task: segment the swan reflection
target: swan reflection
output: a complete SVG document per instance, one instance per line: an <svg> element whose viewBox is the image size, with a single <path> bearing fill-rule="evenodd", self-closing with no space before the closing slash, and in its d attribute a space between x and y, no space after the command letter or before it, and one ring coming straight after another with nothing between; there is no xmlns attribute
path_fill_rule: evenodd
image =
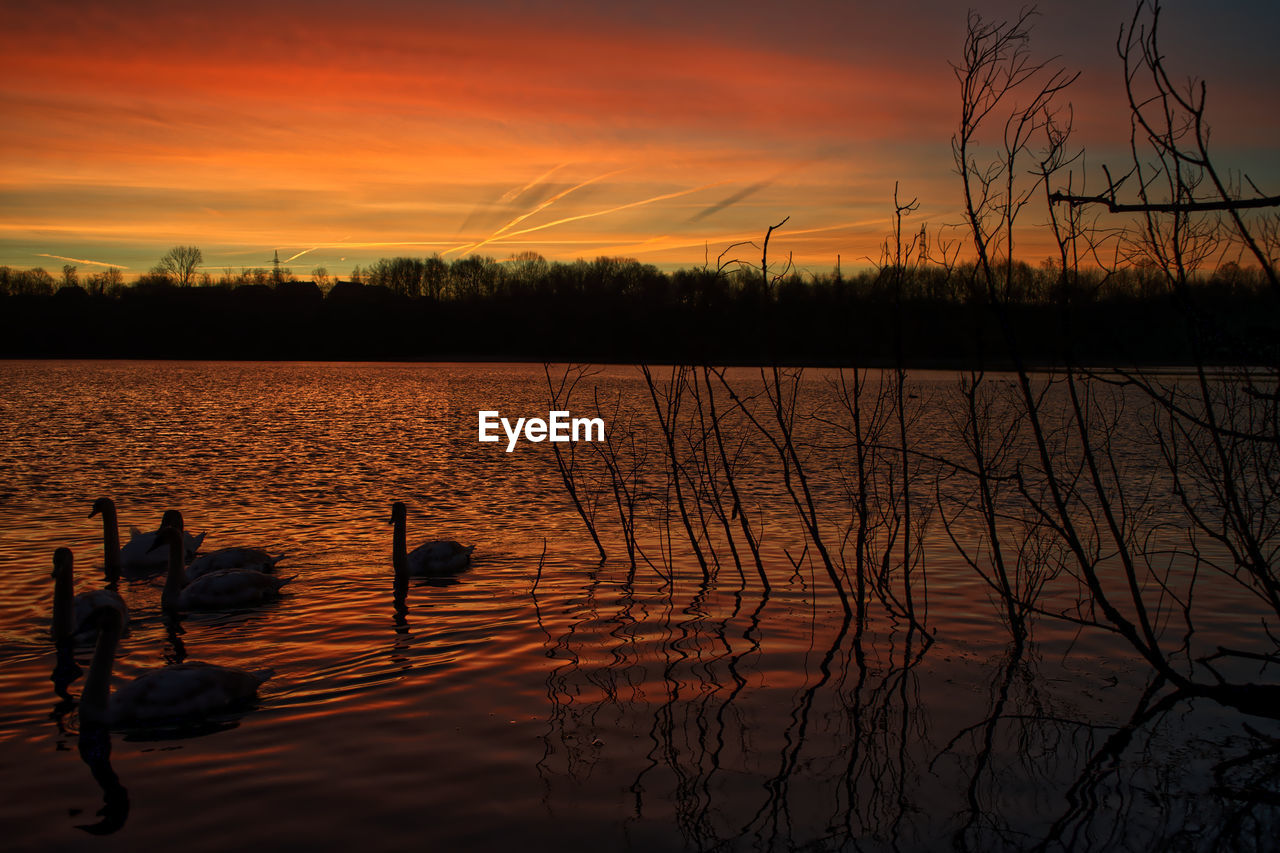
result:
<svg viewBox="0 0 1280 853"><path fill-rule="evenodd" d="M108 727L101 725L91 725L82 728L78 738L78 749L80 757L88 767L94 779L102 789L103 807L96 814L102 819L92 824L78 824L76 828L93 835L109 835L121 829L128 818L130 803L128 791L120 781L110 762L111 748L111 737Z"/></svg>

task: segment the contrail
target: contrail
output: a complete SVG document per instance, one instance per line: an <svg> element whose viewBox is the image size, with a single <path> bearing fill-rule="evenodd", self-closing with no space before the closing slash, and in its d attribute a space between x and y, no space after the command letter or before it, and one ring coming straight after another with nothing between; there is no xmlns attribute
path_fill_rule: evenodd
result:
<svg viewBox="0 0 1280 853"><path fill-rule="evenodd" d="M679 197L723 185L729 181L723 180L692 188L678 191L620 205L606 209L572 216L502 235L506 237L515 237L574 221L601 216L652 203Z"/></svg>
<svg viewBox="0 0 1280 853"><path fill-rule="evenodd" d="M483 242L488 242L503 234L512 227L546 208L573 192L589 185L621 173L625 169L620 169L603 174L557 193L537 205L529 211L515 218L495 231L493 235Z"/></svg>
<svg viewBox="0 0 1280 853"><path fill-rule="evenodd" d="M348 235L340 239L333 244L320 244L298 252L297 253L281 262L282 263L289 263L298 258L306 254L322 248L332 248L346 245L345 241L349 239L352 235Z"/></svg>
<svg viewBox="0 0 1280 853"><path fill-rule="evenodd" d="M46 253L37 253L36 256L43 257L81 264L98 266L121 269L129 269L128 266L104 262L60 256Z"/></svg>
<svg viewBox="0 0 1280 853"><path fill-rule="evenodd" d="M510 215L522 198L526 204L534 204L556 190L556 185L549 182L551 177L566 167L572 165L574 161L566 161L553 167L524 185L512 187L491 203L486 202L475 205L455 234L471 233L477 230L489 230L495 223Z"/></svg>
<svg viewBox="0 0 1280 853"><path fill-rule="evenodd" d="M510 203L533 187L545 182L555 173L570 164L567 162L555 166L540 176L534 179L521 187L512 189L503 194L499 201L504 204Z"/></svg>
<svg viewBox="0 0 1280 853"><path fill-rule="evenodd" d="M734 205L773 183L773 180L756 182L734 193L717 203L703 209L689 218L688 223L695 223L711 215Z"/></svg>
<svg viewBox="0 0 1280 853"><path fill-rule="evenodd" d="M873 218L805 229L785 229L777 233L787 236L795 236L849 228L857 228L880 224L888 224L892 218L888 216L878 216Z"/></svg>
<svg viewBox="0 0 1280 853"><path fill-rule="evenodd" d="M288 263L300 257L321 247L317 246L309 249L305 249L280 262L282 263Z"/></svg>
<svg viewBox="0 0 1280 853"><path fill-rule="evenodd" d="M400 241L361 241L326 244L316 248L329 248L333 249L352 248L416 247L428 247L450 245L453 241L437 240L404 240Z"/></svg>
<svg viewBox="0 0 1280 853"><path fill-rule="evenodd" d="M638 253L700 247L707 245L713 246L748 242L758 239L762 236L761 232L723 234L708 238L664 235L629 244L616 244L600 250L607 253ZM780 238L793 238L801 236L845 229L887 224L890 220L886 215L873 218L803 229L788 229L778 232Z"/></svg>
<svg viewBox="0 0 1280 853"><path fill-rule="evenodd" d="M489 237L477 243L461 246L444 254L448 254L454 251L474 251L502 236L511 228L519 223L536 214L575 191L592 184L621 173L626 169L618 169L587 180L557 193L535 206L530 210L516 217L492 233Z"/></svg>

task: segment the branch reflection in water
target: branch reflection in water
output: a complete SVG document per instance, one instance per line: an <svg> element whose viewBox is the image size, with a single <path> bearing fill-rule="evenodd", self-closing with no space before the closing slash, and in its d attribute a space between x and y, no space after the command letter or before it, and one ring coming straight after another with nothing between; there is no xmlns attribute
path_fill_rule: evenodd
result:
<svg viewBox="0 0 1280 853"><path fill-rule="evenodd" d="M1168 748L1186 736L1178 721L1190 701L1153 682L1118 725L1050 696L1034 643L1013 641L1002 661L994 661L986 712L975 719L971 702L952 709L940 702L937 682L947 671L931 664L926 645L910 626L885 632L840 617L813 629L785 673L766 663L761 642L772 644L770 616L801 602L822 611L801 589L775 584L775 593L758 595L697 584L683 596L670 585L626 584L625 567L599 566L575 592L549 601L537 588L532 593L547 657L556 663L545 680L546 724L538 770L544 785L543 805L554 814L588 789L629 791L631 838L670 821L688 849L786 849L808 844L821 849L932 849L946 836L957 851L1111 849L1177 842L1211 824L1227 847L1274 825L1273 772L1280 760L1280 742L1255 732L1245 739L1241 757L1215 761L1211 774L1186 773L1187 752ZM1146 792L1154 787L1176 810L1152 801Z"/></svg>
<svg viewBox="0 0 1280 853"><path fill-rule="evenodd" d="M819 605L800 582L757 597L738 585L697 584L687 599L672 585L610 584L611 567L601 565L561 608L549 614L535 588L534 599L548 657L558 662L545 681L549 707L541 770L549 803L564 800L561 782L628 785L637 833L646 821L672 818L691 847L707 850L747 836L755 847L787 846L815 825L828 827L827 841L904 832L923 729L914 674L921 644L909 628L898 645L884 651L896 663L872 676L863 647L863 631L843 616L827 626L813 620L803 647L792 650L799 665L787 676L769 669L761 654L770 610Z"/></svg>

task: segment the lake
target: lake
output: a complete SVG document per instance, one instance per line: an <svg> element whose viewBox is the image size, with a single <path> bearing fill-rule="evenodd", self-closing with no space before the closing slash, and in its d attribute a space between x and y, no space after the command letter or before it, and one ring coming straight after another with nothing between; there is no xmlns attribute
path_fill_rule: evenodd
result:
<svg viewBox="0 0 1280 853"><path fill-rule="evenodd" d="M996 596L956 547L981 556L981 531L947 509L957 488L933 461L964 445L953 413L957 373L912 373L905 387L918 507L901 528L917 538L886 539L896 513L877 515L880 554L914 542L915 585L894 574L861 621L851 618L786 489L779 456L742 417L730 417L727 386L759 405L769 380L748 368L728 372L717 393L744 511L718 517L708 508L728 505L725 479L693 470L718 454L687 426L712 400L670 407L669 369L655 369L652 392L638 368L617 365L581 374L565 408L601 415L616 445L611 467L590 444L478 442L477 412L545 417L564 369L539 365L16 361L0 363L0 668L0 828L6 850L291 848L603 850L1276 849L1280 724L1201 698L1162 702L1149 666L1121 636L1058 618L1037 618L1026 643L1013 642ZM83 678L57 696L49 628L54 548L74 551L77 591L103 585L102 521L89 508L102 495L116 500L122 528L154 529L166 508L182 509L187 530L205 534L202 550L245 544L287 554L279 572L293 578L278 601L257 609L186 616L175 631L161 618L159 578L122 581L133 620L115 660L117 682L182 658L273 671L254 708L195 730L82 739L76 704ZM819 526L832 544L853 500L838 419L838 373L810 370L797 388L795 435ZM417 579L397 598L391 563L391 504L407 502L409 543L439 536L476 544L472 567L450 584ZM1233 585L1204 583L1195 643L1264 636L1265 609ZM1117 416L1110 446L1126 477L1161 469L1140 405ZM1183 531L1167 499L1152 499L1146 522L1176 558ZM562 478L558 449L608 555L603 561ZM655 411L670 413L680 476L672 477ZM745 516L757 540L758 568L737 526ZM1061 576L1046 583L1046 610L1066 594ZM1180 622L1166 613L1158 625L1176 647ZM1183 578L1194 568L1171 558L1170 577Z"/></svg>

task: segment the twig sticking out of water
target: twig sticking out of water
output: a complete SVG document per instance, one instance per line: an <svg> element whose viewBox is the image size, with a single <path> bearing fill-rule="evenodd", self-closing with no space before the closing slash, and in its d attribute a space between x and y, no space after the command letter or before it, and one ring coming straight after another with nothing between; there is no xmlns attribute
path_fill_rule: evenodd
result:
<svg viewBox="0 0 1280 853"><path fill-rule="evenodd" d="M547 540L544 536L542 550L539 560L535 580L531 588L531 593L535 592L540 582L545 561L547 546Z"/></svg>

